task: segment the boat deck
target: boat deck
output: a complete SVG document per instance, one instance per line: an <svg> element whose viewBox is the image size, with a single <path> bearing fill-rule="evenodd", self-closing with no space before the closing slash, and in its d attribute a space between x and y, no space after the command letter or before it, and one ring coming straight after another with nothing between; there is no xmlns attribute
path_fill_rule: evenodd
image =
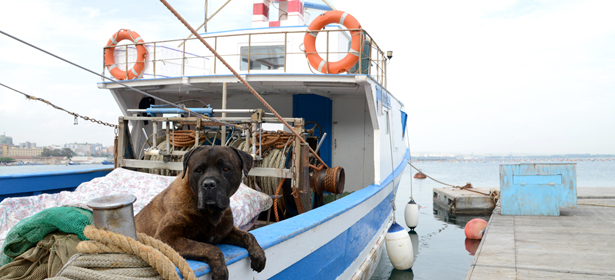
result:
<svg viewBox="0 0 615 280"><path fill-rule="evenodd" d="M578 208L560 208L560 216L505 216L500 214L499 206L494 210L484 237L465 279L611 279L615 278L615 249L615 192L615 188L578 188Z"/></svg>

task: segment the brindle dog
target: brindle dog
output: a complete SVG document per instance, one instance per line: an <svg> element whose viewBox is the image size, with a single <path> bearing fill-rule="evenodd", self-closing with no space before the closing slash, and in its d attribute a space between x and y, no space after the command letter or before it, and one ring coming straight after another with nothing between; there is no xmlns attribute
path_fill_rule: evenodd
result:
<svg viewBox="0 0 615 280"><path fill-rule="evenodd" d="M183 164L183 171L170 186L154 198L146 207L141 210L135 218L136 230L156 238L168 244L184 257L205 262L211 267L212 279L228 279L228 272L223 253L215 244L222 243L236 245L247 249L251 260L251 268L259 273L264 269L266 261L265 253L252 234L238 229L233 224L233 218L230 206L230 197L238 190L242 177L242 172L246 175L253 165L253 158L249 154L231 147L220 147L202 146L185 153Z"/></svg>

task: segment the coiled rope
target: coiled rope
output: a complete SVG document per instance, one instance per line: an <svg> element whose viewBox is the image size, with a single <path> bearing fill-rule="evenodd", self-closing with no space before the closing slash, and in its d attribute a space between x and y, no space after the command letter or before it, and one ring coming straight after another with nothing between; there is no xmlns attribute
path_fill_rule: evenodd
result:
<svg viewBox="0 0 615 280"><path fill-rule="evenodd" d="M84 228L84 235L91 240L78 243L77 250L82 254L116 253L104 255L82 255L74 256L58 274L55 279L89 279L93 278L108 279L129 279L129 277L138 277L155 278L152 273L145 269L140 261L129 255L135 255L148 264L164 279L173 280L181 280L175 269L176 265L185 279L196 280L196 276L184 259L168 245L156 239L141 233L137 234L138 242L124 235L91 226ZM108 268L105 270L90 270L84 268Z"/></svg>
<svg viewBox="0 0 615 280"><path fill-rule="evenodd" d="M294 138L292 134L281 131L275 132L263 132L262 135L257 134L256 141L256 146L261 148L263 157L262 161L258 161L255 163L255 167L273 168L283 168L286 162L287 152L290 147L291 143ZM258 186L263 192L269 195L274 195L278 186L282 179L273 177L248 177L243 181L246 185L254 189ZM245 141L238 145L238 150L249 151L252 143ZM262 139L262 145L258 142Z"/></svg>
<svg viewBox="0 0 615 280"><path fill-rule="evenodd" d="M177 130L172 134L170 134L171 144L175 146L176 147L189 147L194 146L195 141L196 137L196 131L192 130ZM205 135L200 133L199 137L199 141L200 141L207 136Z"/></svg>

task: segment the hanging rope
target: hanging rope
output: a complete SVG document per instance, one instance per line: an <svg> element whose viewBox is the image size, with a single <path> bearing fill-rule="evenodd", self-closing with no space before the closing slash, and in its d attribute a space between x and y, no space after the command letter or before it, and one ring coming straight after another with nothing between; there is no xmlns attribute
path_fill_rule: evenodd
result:
<svg viewBox="0 0 615 280"><path fill-rule="evenodd" d="M58 274L59 279L63 279L72 275L83 276L76 279L90 279L96 275L102 274L102 279L116 279L120 278L117 274L142 275L147 275L151 273L144 269L134 257L128 256L126 254L136 255L146 263L150 265L159 274L165 279L180 280L179 276L176 272L176 266L184 277L189 280L196 280L196 276L187 263L179 254L166 244L158 240L138 232L138 242L124 235L101 229L95 227L90 225L84 229L84 235L91 241L82 241L77 245L77 249L80 253L86 254L114 253L118 255L110 255L104 256L108 259L102 259L94 255L81 255L70 261ZM87 264L94 262L100 264L101 262L108 263L105 270L85 270L81 267L92 267ZM120 273L113 269L118 267ZM98 264L96 268L102 268Z"/></svg>
<svg viewBox="0 0 615 280"><path fill-rule="evenodd" d="M481 192L473 189L473 186L469 182L464 186L457 186L445 183L438 180L428 175L420 170L416 167L409 161L408 163L411 167L425 175L427 177L441 184L462 190L464 190L484 195L488 196L495 202L499 201L500 195L500 191L496 190L492 190L488 193Z"/></svg>

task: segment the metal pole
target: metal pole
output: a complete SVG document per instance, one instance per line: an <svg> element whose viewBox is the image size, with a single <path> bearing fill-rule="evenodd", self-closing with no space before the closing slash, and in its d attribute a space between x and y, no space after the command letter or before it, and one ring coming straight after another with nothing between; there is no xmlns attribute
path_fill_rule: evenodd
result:
<svg viewBox="0 0 615 280"><path fill-rule="evenodd" d="M214 16L224 8L231 0L228 0L224 5L220 7L217 11L203 23L198 27L195 29L197 30L204 26L207 22L211 20ZM188 39L192 37L194 35L192 34L185 38ZM183 45L185 41L178 45L178 47L182 46L182 43Z"/></svg>
<svg viewBox="0 0 615 280"><path fill-rule="evenodd" d="M154 121L152 122L153 130L153 136L154 134L153 141L153 147L156 148L157 148L157 139L158 125L156 121Z"/></svg>
<svg viewBox="0 0 615 280"><path fill-rule="evenodd" d="M225 81L222 86L222 108L223 110L227 108L227 84ZM226 144L226 126L222 126L222 146L225 146ZM226 117L226 113L222 113L222 118L224 118Z"/></svg>
<svg viewBox="0 0 615 280"><path fill-rule="evenodd" d="M216 72L216 64L217 58L214 54L214 74L218 74ZM215 37L214 44L214 50L217 51L217 41L218 37Z"/></svg>
<svg viewBox="0 0 615 280"><path fill-rule="evenodd" d="M329 30L327 30L326 45L327 46L326 51L326 74L331 74L329 70Z"/></svg>
<svg viewBox="0 0 615 280"><path fill-rule="evenodd" d="M250 73L251 63L251 34L249 34L248 37L249 37L248 44L248 73Z"/></svg>
<svg viewBox="0 0 615 280"><path fill-rule="evenodd" d="M287 64L286 66L287 58L287 32L285 32L284 35L284 73L286 73L287 69Z"/></svg>
<svg viewBox="0 0 615 280"><path fill-rule="evenodd" d="M126 80L128 80L128 45L126 45L125 48L125 60L126 58L125 62L126 64L125 68Z"/></svg>
<svg viewBox="0 0 615 280"><path fill-rule="evenodd" d="M323 0L323 2L329 6L332 10L336 10L327 0Z"/></svg>
<svg viewBox="0 0 615 280"><path fill-rule="evenodd" d="M207 20L208 4L208 0L205 0L205 14L204 29L204 33L207 33L207 26L208 18ZM198 27L197 30L199 29Z"/></svg>
<svg viewBox="0 0 615 280"><path fill-rule="evenodd" d="M166 146L167 150L166 148L167 153L170 152L170 133L169 126L169 122L168 119L165 123L166 127L166 139L167 141Z"/></svg>
<svg viewBox="0 0 615 280"><path fill-rule="evenodd" d="M155 79L156 77L156 42L154 42L154 46L153 63L153 73Z"/></svg>
<svg viewBox="0 0 615 280"><path fill-rule="evenodd" d="M362 74L362 63L363 53L365 45L363 40L364 36L364 35L362 31L359 33L360 39L360 44L359 51L360 49L359 60L359 68L358 66L359 73L357 74Z"/></svg>
<svg viewBox="0 0 615 280"><path fill-rule="evenodd" d="M184 40L184 42L182 54L182 75L181 75L182 77L185 76L185 65L186 61L185 58L186 60L185 53L185 47L186 45Z"/></svg>

